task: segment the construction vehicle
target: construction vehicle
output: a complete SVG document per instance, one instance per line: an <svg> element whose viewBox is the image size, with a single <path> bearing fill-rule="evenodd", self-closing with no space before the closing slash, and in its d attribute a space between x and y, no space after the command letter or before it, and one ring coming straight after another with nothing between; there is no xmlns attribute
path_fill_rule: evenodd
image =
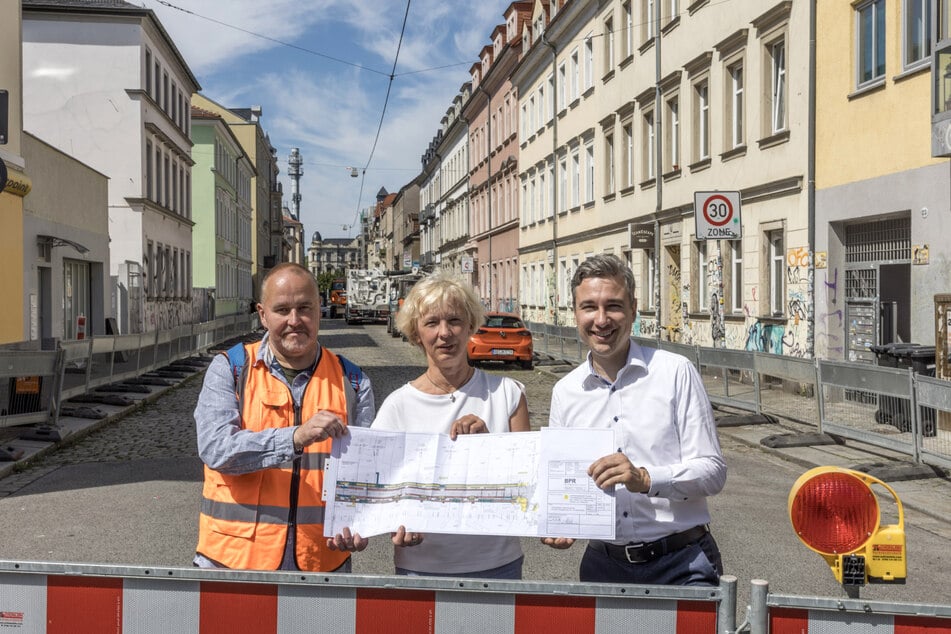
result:
<svg viewBox="0 0 951 634"><path fill-rule="evenodd" d="M390 287L390 280L382 270L376 269L349 269L347 273L347 302L345 308L345 316L347 324L370 322L387 324L390 311L389 301Z"/></svg>
<svg viewBox="0 0 951 634"><path fill-rule="evenodd" d="M344 313L347 302L347 282L346 278L335 278L332 282L327 294L327 298L329 307L329 314L330 318L335 318Z"/></svg>

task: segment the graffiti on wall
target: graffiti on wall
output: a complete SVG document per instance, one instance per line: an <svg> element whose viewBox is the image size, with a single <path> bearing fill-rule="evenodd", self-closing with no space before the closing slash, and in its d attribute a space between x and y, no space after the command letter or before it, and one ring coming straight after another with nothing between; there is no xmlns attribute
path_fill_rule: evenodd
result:
<svg viewBox="0 0 951 634"><path fill-rule="evenodd" d="M826 303L828 310L816 316L816 339L817 347L821 347L828 353L844 354L843 337L844 314L842 309L838 307L838 269L834 268L831 272L831 282L828 268L824 272L823 288L826 295Z"/></svg>

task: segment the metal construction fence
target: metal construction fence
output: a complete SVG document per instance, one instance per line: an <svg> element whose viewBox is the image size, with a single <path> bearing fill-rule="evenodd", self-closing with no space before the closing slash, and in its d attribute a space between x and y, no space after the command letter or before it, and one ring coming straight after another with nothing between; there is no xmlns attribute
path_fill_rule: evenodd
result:
<svg viewBox="0 0 951 634"><path fill-rule="evenodd" d="M179 633L208 634L242 632L273 634L322 631L359 634L442 633L533 633L612 634L647 632L654 634L752 634L886 632L922 632L951 634L951 606L769 594L768 582L754 579L744 620L737 626L736 609L737 578L725 575L717 587L696 587L357 575L330 573L274 572L6 561L0 561L0 625L26 634Z"/></svg>
<svg viewBox="0 0 951 634"><path fill-rule="evenodd" d="M214 345L250 332L259 326L257 314L227 316L213 321L139 334L91 336L85 339L60 342L55 350L40 350L32 343L18 343L0 348L0 428L31 424L56 425L63 401L91 392L102 386L136 378L202 352Z"/></svg>
<svg viewBox="0 0 951 634"><path fill-rule="evenodd" d="M908 455L913 461L947 469L951 468L951 382L917 373L913 368L898 368L820 359L808 359L750 351L703 347L650 338L633 337L639 345L678 353L688 358L699 370L712 404L760 414L768 414L813 427L817 433L825 433L890 449ZM574 363L583 361L587 352L574 327L527 323L534 336L536 351Z"/></svg>

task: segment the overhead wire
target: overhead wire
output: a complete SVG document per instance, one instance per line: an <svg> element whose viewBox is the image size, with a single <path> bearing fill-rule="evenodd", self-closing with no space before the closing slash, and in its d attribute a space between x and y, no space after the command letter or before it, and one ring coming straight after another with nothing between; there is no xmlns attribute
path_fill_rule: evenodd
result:
<svg viewBox="0 0 951 634"><path fill-rule="evenodd" d="M367 170L373 158L377 146L384 121L393 83L408 19L409 9L410 11L411 0L407 0L403 21L397 46L384 100L379 122L369 156L362 170L360 187L356 211L348 230L348 237L353 228L359 216L366 175Z"/></svg>

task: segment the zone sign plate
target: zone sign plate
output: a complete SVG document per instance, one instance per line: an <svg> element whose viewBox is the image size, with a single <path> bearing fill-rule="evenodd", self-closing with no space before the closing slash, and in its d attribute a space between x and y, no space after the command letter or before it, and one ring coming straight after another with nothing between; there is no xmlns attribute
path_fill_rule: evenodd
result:
<svg viewBox="0 0 951 634"><path fill-rule="evenodd" d="M740 213L740 191L714 191L712 192L695 192L695 234L697 239L728 239L733 240L742 238L742 225Z"/></svg>

